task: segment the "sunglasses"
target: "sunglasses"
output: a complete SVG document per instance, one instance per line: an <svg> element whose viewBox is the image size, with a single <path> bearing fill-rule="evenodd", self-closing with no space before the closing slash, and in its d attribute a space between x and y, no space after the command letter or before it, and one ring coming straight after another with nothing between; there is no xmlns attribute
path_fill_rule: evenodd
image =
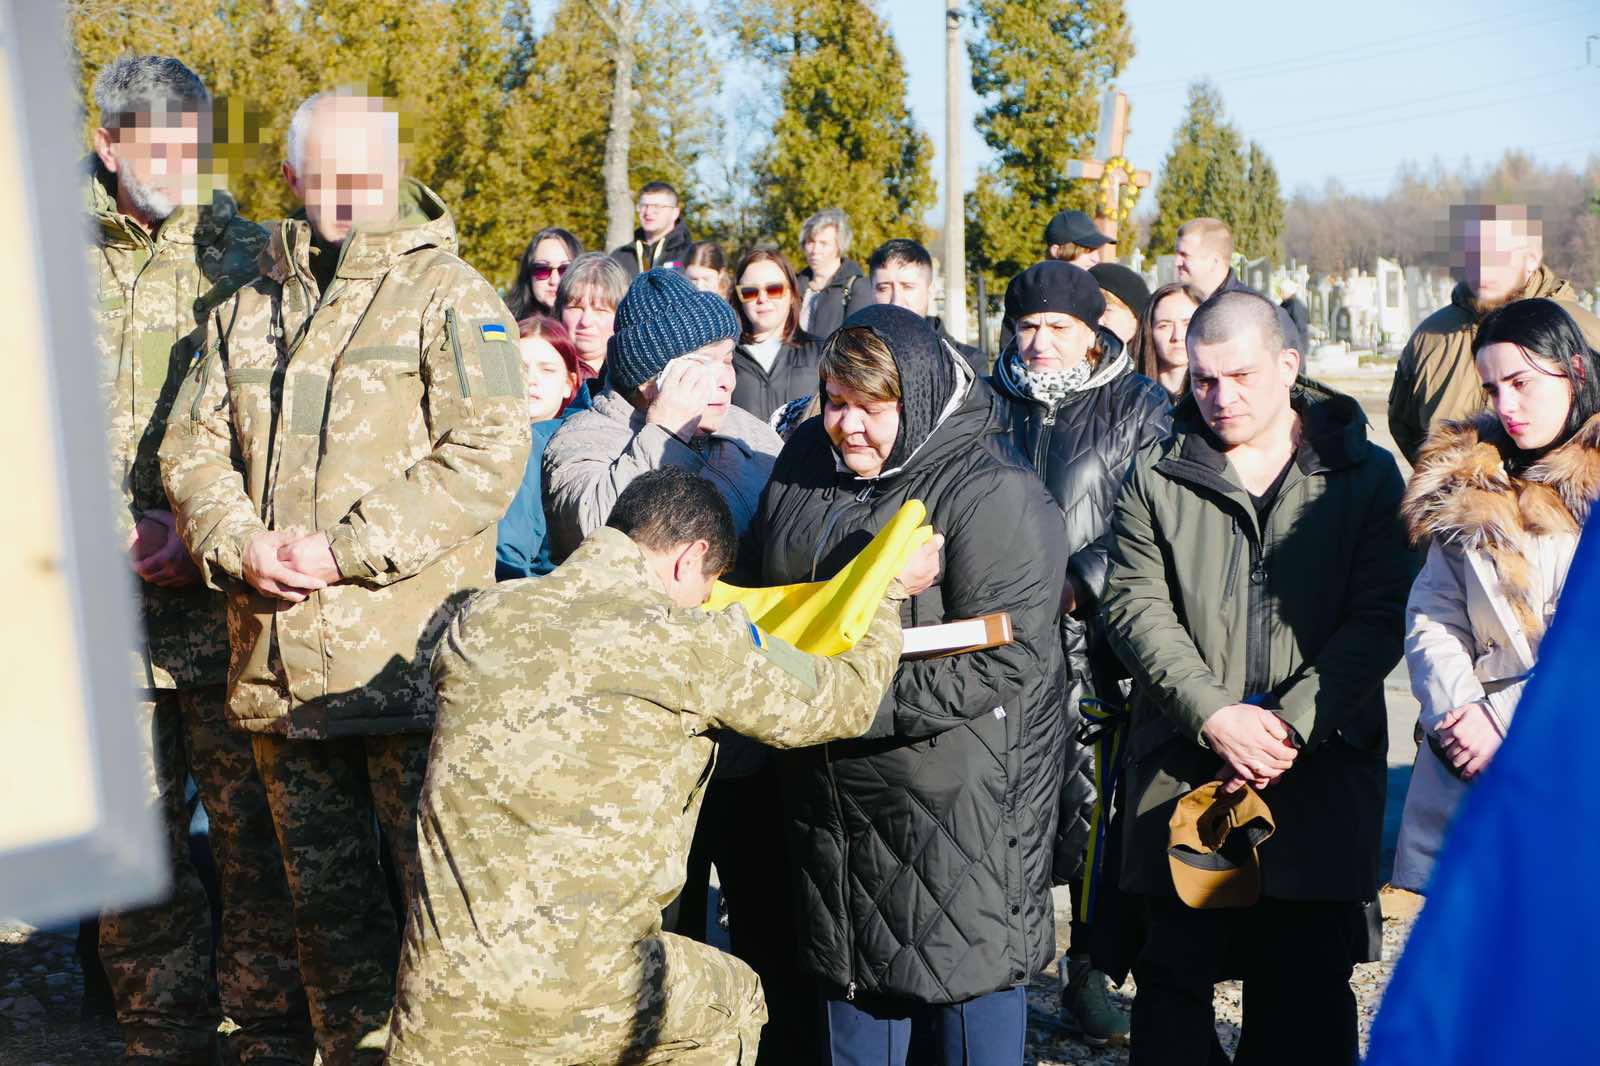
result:
<svg viewBox="0 0 1600 1066"><path fill-rule="evenodd" d="M536 261L531 265L530 272L532 278L542 281L550 277L553 272L558 280L571 265L570 261L562 264L553 264L542 261Z"/></svg>
<svg viewBox="0 0 1600 1066"><path fill-rule="evenodd" d="M788 290L786 284L781 282L768 284L764 286L744 285L739 286L738 293L742 301L748 303L755 302L763 292L769 300L775 301L783 297Z"/></svg>

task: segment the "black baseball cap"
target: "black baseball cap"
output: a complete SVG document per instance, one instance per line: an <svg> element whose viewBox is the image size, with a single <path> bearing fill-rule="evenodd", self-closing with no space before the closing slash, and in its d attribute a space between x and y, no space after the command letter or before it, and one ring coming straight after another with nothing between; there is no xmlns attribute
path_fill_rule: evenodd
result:
<svg viewBox="0 0 1600 1066"><path fill-rule="evenodd" d="M1050 220L1045 231L1045 245L1076 244L1085 248L1094 248L1117 243L1101 232L1090 217L1083 211L1072 210L1059 212Z"/></svg>

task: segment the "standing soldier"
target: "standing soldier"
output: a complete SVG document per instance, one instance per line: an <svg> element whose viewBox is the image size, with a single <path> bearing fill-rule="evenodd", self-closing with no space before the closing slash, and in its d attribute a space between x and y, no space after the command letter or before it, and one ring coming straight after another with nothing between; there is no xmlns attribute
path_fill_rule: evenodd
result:
<svg viewBox="0 0 1600 1066"><path fill-rule="evenodd" d="M102 69L93 90L101 117L89 166L88 195L94 231L90 260L97 291L98 358L109 411L111 467L119 498L118 519L138 581L146 639L134 656L136 687L146 692L140 707L152 745L153 794L167 835L172 893L162 904L102 917L99 946L130 1060L210 1064L220 1018L211 1001L210 904L188 853L186 777L192 774L207 812L224 913L216 956L221 1010L240 1027L227 1038L229 1062L310 1061L312 1039L296 963L291 905L265 796L247 737L228 728L224 711L229 648L222 596L199 583L199 573L176 533L155 453L184 373L203 339L205 313L253 278L266 233L238 215L233 199L218 190L208 207L199 208L201 159L209 150L210 97L200 79L176 58L129 55Z"/></svg>
<svg viewBox="0 0 1600 1066"><path fill-rule="evenodd" d="M291 119L283 174L306 210L273 226L260 277L215 312L209 346L188 379L161 453L162 471L183 536L209 584L227 591L232 653L228 713L235 725L251 733L294 896L301 966L324 1066L380 1061L398 948L397 925L379 865L379 825L405 888L416 867L416 807L435 710L425 665L432 643L467 590L493 583L495 528L520 483L530 443L516 326L491 285L457 256L454 223L436 195L401 175L399 117L381 99L329 93L306 100Z"/></svg>

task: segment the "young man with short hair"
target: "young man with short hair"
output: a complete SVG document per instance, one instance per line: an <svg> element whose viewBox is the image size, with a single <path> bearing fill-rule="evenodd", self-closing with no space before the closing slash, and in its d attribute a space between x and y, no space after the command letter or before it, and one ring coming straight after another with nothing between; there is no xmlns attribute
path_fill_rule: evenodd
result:
<svg viewBox="0 0 1600 1066"><path fill-rule="evenodd" d="M947 332L940 317L930 314L933 261L926 248L917 242L906 238L893 238L877 248L867 262L874 303L900 306L925 317L945 342L953 346L968 362L981 379L987 375L988 368L979 350L956 339Z"/></svg>
<svg viewBox="0 0 1600 1066"><path fill-rule="evenodd" d="M640 188L636 208L639 224L632 243L615 249L611 255L627 271L630 278L644 271L659 268L681 270L687 261L693 240L682 218L681 200L676 189L665 181L650 181Z"/></svg>

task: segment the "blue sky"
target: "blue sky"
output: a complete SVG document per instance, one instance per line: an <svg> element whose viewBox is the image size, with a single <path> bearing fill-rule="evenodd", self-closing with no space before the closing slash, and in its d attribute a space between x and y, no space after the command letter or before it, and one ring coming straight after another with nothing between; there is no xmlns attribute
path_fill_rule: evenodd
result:
<svg viewBox="0 0 1600 1066"><path fill-rule="evenodd" d="M1586 37L1600 34L1600 3L1595 0L1536 0L1510 5L1501 0L1335 0L1319 3L1230 2L1207 5L1156 0L1126 0L1137 52L1119 82L1130 97L1131 115L1126 155L1136 166L1157 173L1182 118L1188 82L1205 75L1219 86L1230 118L1246 139L1258 139L1273 158L1287 193L1337 178L1353 192L1381 194L1403 160L1492 161L1508 149L1523 149L1542 161L1581 165L1591 153L1600 155L1600 38L1591 43L1595 65L1584 67ZM944 5L940 0L879 0L907 64L911 109L936 143L935 173L943 191ZM988 151L969 123L981 104L971 90L962 55L967 129L961 146L967 188Z"/></svg>

